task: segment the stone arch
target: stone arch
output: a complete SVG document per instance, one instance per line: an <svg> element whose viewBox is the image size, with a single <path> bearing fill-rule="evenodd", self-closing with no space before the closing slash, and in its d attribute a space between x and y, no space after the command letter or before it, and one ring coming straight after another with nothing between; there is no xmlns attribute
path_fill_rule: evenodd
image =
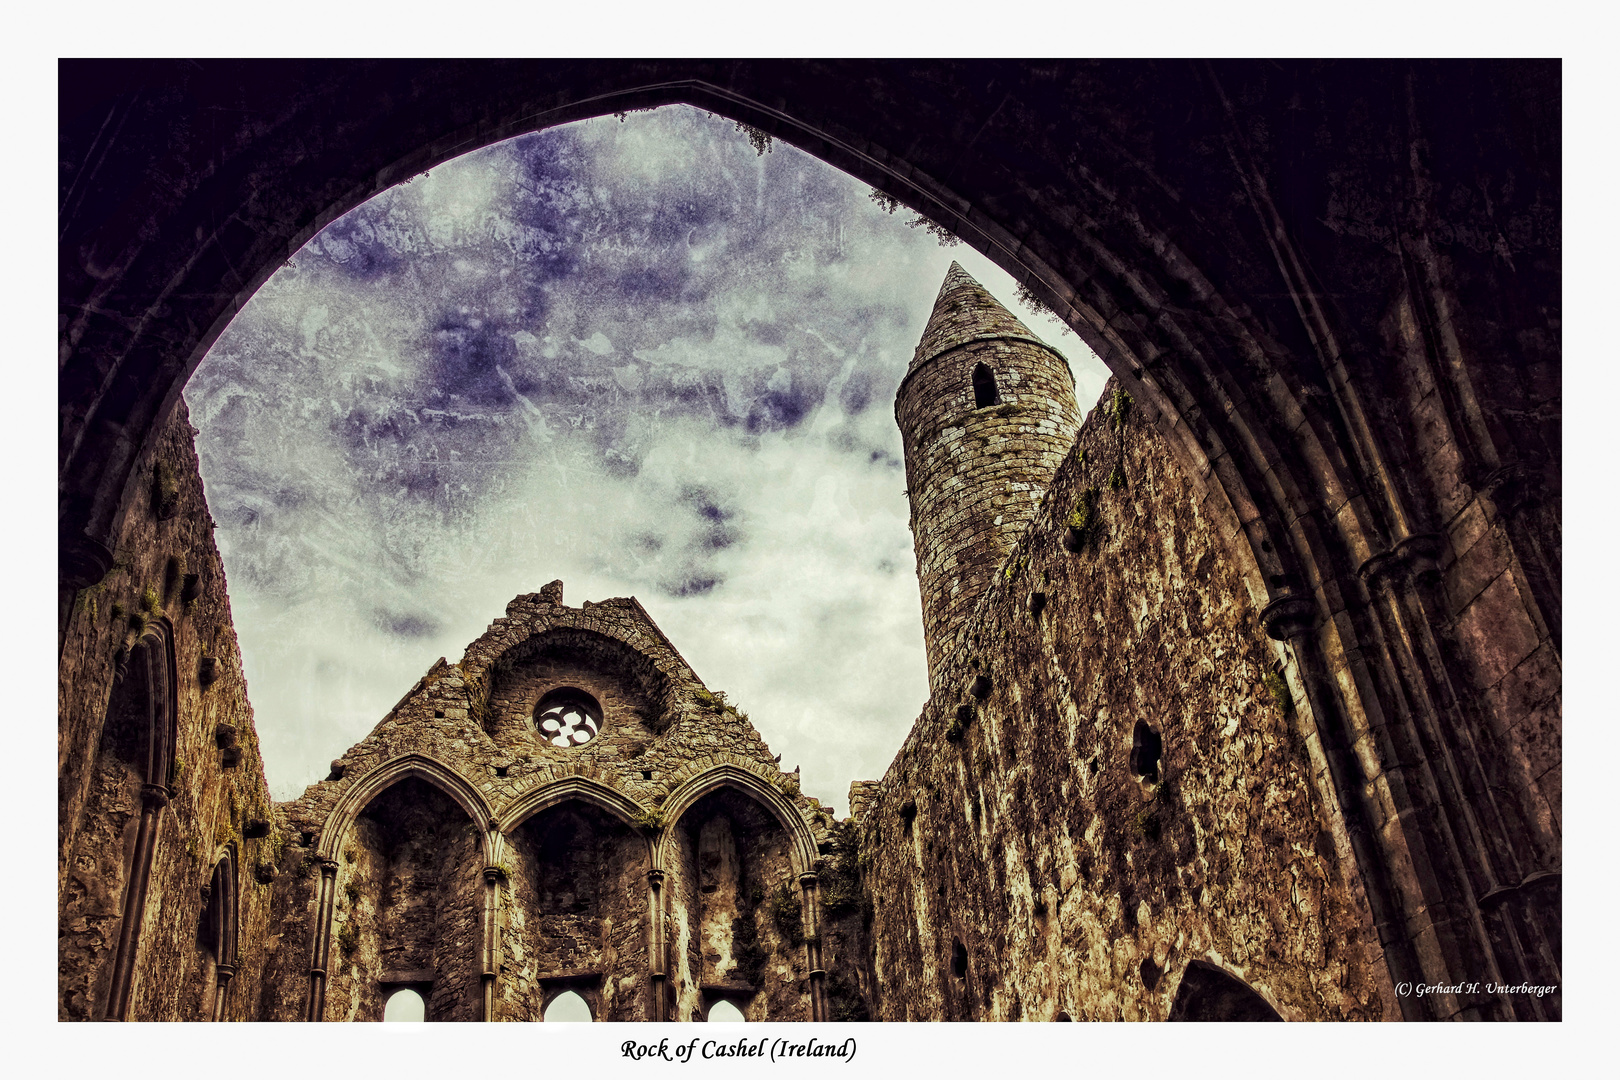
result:
<svg viewBox="0 0 1620 1080"><path fill-rule="evenodd" d="M470 1007L464 999L473 989L466 984L476 977L480 987L482 1018L490 1020L494 993L495 912L498 899L494 859L499 857L497 834L488 804L467 780L444 764L426 755L410 754L389 761L367 773L345 791L326 818L316 850L321 872L315 915L315 930L306 1020L326 1020L329 970L334 958L334 920L339 907L339 877L349 878L343 889L349 902L336 956L340 962L360 949L358 912L363 901L371 906L367 914L381 936L381 897L369 894L354 879L357 872L343 855L360 815L399 785L414 781L423 783L464 814L473 836L473 866L460 884L467 895L454 902L472 906L478 944L474 957L462 957L447 981L439 982L431 969L385 969L383 956L366 957L366 967L349 994L349 1012L382 1015L382 1000L371 1001L384 985L417 984L429 1001L435 986L447 986L446 992L461 995L449 1008L460 1014Z"/></svg>
<svg viewBox="0 0 1620 1080"><path fill-rule="evenodd" d="M1262 995L1237 976L1212 963L1201 960L1192 960L1183 973L1168 1016L1169 1021L1207 1021L1280 1022L1284 1019Z"/></svg>
<svg viewBox="0 0 1620 1080"><path fill-rule="evenodd" d="M223 846L216 854L200 924L199 943L205 955L205 985L202 999L204 1015L215 1022L225 1020L229 999L229 989L237 969L239 951L238 940L240 925L240 896L238 855L235 842Z"/></svg>
<svg viewBox="0 0 1620 1080"><path fill-rule="evenodd" d="M419 778L437 788L460 805L480 833L480 846L487 862L492 862L494 816L487 802L472 784L449 766L425 755L412 754L390 760L366 773L339 798L322 827L317 849L317 856L326 860L334 859L354 819L379 795L394 784L411 777Z"/></svg>
<svg viewBox="0 0 1620 1080"><path fill-rule="evenodd" d="M706 795L728 787L744 793L758 802L773 816L791 839L795 873L812 873L817 856L814 836L795 806L779 789L754 773L733 765L720 765L687 779L666 798L663 808L665 825L657 841L657 868L664 868L672 839L672 829L691 806Z"/></svg>
<svg viewBox="0 0 1620 1080"><path fill-rule="evenodd" d="M592 804L628 825L635 825L638 818L647 814L647 809L609 782L597 778L575 775L546 782L525 791L504 809L495 820L498 833L507 834L532 816L569 800L577 800Z"/></svg>
<svg viewBox="0 0 1620 1080"><path fill-rule="evenodd" d="M625 712L642 714L642 719L656 730L669 721L676 706L676 688L684 680L673 664L628 637L606 631L602 625L579 626L574 623L590 616L566 609L558 618L542 628L504 648L481 665L497 725L501 714L520 703L530 712L535 704L535 686L526 686L525 671L532 675L533 665L561 664L587 683L606 677L607 685L571 687L604 706L603 695L610 689L629 700ZM548 688L564 689L569 681L565 676L563 682L548 681Z"/></svg>
<svg viewBox="0 0 1620 1080"><path fill-rule="evenodd" d="M819 939L820 916L813 835L794 805L775 785L747 769L727 764L704 769L678 786L664 802L664 826L658 840L658 873L670 875L659 904L674 917L673 968L679 975L675 1005L678 1015L704 1016L715 999L728 999L758 1019L826 1019L826 1009ZM780 984L780 971L791 969L800 988L808 986L808 1011L801 993Z"/></svg>
<svg viewBox="0 0 1620 1080"><path fill-rule="evenodd" d="M646 811L610 785L575 775L527 792L501 816L503 885L513 898L500 929L503 954L514 958L504 979L499 1007L503 1019L539 1020L558 994L574 990L586 1000L595 1020L648 1020L646 984L657 934L652 924L650 898L653 849L644 826Z"/></svg>
<svg viewBox="0 0 1620 1080"><path fill-rule="evenodd" d="M1474 892L1560 866L1559 757L1527 749L1531 709L1494 701L1474 676L1495 662L1488 628L1510 618L1538 648L1561 660L1561 548L1540 546L1537 531L1559 532L1560 408L1559 68L1556 63L1204 63L552 62L485 64L397 62L241 65L164 63L62 68L60 611L70 620L72 592L104 576L161 423L212 340L274 269L320 228L373 194L443 160L513 135L608 112L686 102L791 142L922 212L1004 267L1096 350L1161 434L1219 529L1268 634L1294 651L1305 693L1298 720L1323 748L1320 788L1334 832L1346 831L1394 981L1466 982L1484 961L1543 983L1557 982L1556 942L1521 944L1506 922L1536 922L1517 895L1477 919ZM1508 538L1512 595L1456 636L1438 579L1444 555L1481 517ZM1386 779L1381 765L1418 755L1459 781L1426 787ZM196 125L189 113L224 101L241 124ZM1427 933L1444 943L1420 955L1409 943ZM1492 1009L1537 1013L1536 1003L1498 1002ZM1438 1004L1402 999L1413 1017Z"/></svg>

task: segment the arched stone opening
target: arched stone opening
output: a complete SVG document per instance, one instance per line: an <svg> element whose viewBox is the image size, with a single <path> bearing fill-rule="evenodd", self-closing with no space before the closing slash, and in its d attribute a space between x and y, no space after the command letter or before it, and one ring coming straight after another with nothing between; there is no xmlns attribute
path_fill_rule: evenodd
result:
<svg viewBox="0 0 1620 1080"><path fill-rule="evenodd" d="M685 101L740 119L873 183L983 249L1072 325L1122 379L1218 522L1269 633L1295 654L1305 695L1297 715L1322 752L1321 789L1346 835L1395 981L1466 982L1484 961L1542 983L1558 982L1559 944L1539 935L1523 884L1561 866L1558 710L1561 621L1560 472L1558 66L1554 64L826 63L587 62L516 64L305 64L284 68L150 62L117 73L63 66L61 569L64 597L104 574L161 421L214 336L275 267L320 227L376 191L456 154L511 135L604 112ZM1408 784L1381 774L1391 764L1421 762L1444 781ZM1527 999L1479 1007L1531 1016L1542 1007ZM1439 944L1420 955L1407 943L1427 935ZM1414 1017L1436 1003L1403 998ZM1476 918L1480 897L1502 900ZM1501 582L1470 597L1470 582Z"/></svg>
<svg viewBox="0 0 1620 1080"><path fill-rule="evenodd" d="M71 835L74 841L60 898L59 995L62 1019L139 1019L137 973L141 925L151 904L162 900L150 894L152 863L159 844L172 781L177 706L172 631L164 619L149 623L134 643L121 650L95 756L77 777L83 810Z"/></svg>
<svg viewBox="0 0 1620 1080"><path fill-rule="evenodd" d="M545 1022L594 1022L596 1017L587 998L576 991L564 990L556 993L546 1005L541 1019Z"/></svg>
<svg viewBox="0 0 1620 1080"><path fill-rule="evenodd" d="M1237 977L1205 961L1194 960L1190 962L1180 981L1168 1019L1174 1021L1281 1022L1283 1018L1262 996Z"/></svg>
<svg viewBox="0 0 1620 1080"><path fill-rule="evenodd" d="M235 845L229 845L216 863L209 881L205 903L199 920L198 943L202 956L203 977L200 995L199 1018L221 1021L227 1018L231 984L237 969L240 914L237 856Z"/></svg>
<svg viewBox="0 0 1620 1080"><path fill-rule="evenodd" d="M423 994L428 1021L468 1021L482 1018L482 952L485 891L481 829L452 798L419 777L408 776L375 795L355 819L334 856L329 941L327 946L323 1020L370 1020L384 1015L386 995L395 987L411 986Z"/></svg>
<svg viewBox="0 0 1620 1080"><path fill-rule="evenodd" d="M565 991L577 992L590 1001L595 1019L621 1021L648 1019L648 872L651 866L647 842L629 823L590 801L570 799L540 811L507 832L504 848L510 904L505 906L501 942L503 971L498 1014L500 1019L539 1020L551 1000Z"/></svg>
<svg viewBox="0 0 1620 1080"><path fill-rule="evenodd" d="M716 1001L729 1000L750 1020L809 1020L813 1015L812 993L806 963L804 892L794 860L793 840L772 813L747 793L723 786L693 801L671 828L666 857L673 975L674 1016L705 1016Z"/></svg>
<svg viewBox="0 0 1620 1080"><path fill-rule="evenodd" d="M995 376L987 365L980 363L973 368L971 379L976 408L984 408L1001 404L1001 400Z"/></svg>
<svg viewBox="0 0 1620 1080"><path fill-rule="evenodd" d="M426 1002L419 990L409 987L401 987L387 994L382 1020L386 1022L422 1022L426 1020Z"/></svg>

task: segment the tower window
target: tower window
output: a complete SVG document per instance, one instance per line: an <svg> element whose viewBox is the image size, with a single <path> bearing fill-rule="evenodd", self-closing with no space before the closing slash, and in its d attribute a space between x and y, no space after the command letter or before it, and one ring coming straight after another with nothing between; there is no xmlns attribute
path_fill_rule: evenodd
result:
<svg viewBox="0 0 1620 1080"><path fill-rule="evenodd" d="M987 365L980 363L975 366L972 377L976 409L1002 404L994 375Z"/></svg>

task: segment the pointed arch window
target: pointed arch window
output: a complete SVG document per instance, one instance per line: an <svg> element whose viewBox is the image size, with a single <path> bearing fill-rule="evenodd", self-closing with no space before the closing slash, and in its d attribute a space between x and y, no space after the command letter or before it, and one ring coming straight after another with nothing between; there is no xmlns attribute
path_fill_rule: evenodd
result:
<svg viewBox="0 0 1620 1080"><path fill-rule="evenodd" d="M729 1000L719 1000L711 1007L707 1018L709 1022L746 1022L746 1017L738 1007Z"/></svg>
<svg viewBox="0 0 1620 1080"><path fill-rule="evenodd" d="M978 363L971 374L975 400L975 408L983 408L1002 404L995 376L989 367L983 363Z"/></svg>
<svg viewBox="0 0 1620 1080"><path fill-rule="evenodd" d="M237 939L239 903L235 849L229 847L214 868L198 936L213 969L209 1011L210 1020L224 1021L228 998L228 990L237 967Z"/></svg>
<svg viewBox="0 0 1620 1080"><path fill-rule="evenodd" d="M574 991L565 991L552 1000L543 1013L543 1022L593 1022L594 1018L588 1003L581 995Z"/></svg>

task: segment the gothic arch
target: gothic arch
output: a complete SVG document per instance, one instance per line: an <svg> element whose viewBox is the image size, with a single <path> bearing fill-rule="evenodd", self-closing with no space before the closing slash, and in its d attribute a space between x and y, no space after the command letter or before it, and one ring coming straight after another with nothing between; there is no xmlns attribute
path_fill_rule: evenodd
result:
<svg viewBox="0 0 1620 1080"><path fill-rule="evenodd" d="M215 855L204 912L200 944L208 951L211 962L205 966L213 984L205 988L206 1017L215 1021L224 1021L229 1000L229 988L237 970L240 914L239 870L236 846L234 842L223 845Z"/></svg>
<svg viewBox="0 0 1620 1080"><path fill-rule="evenodd" d="M667 797L664 804L664 826L657 839L655 867L662 869L667 865L674 827L688 809L704 796L724 788L734 789L754 799L776 820L790 839L794 871L799 874L814 873L816 849L814 836L792 802L777 788L752 772L733 765L719 765L687 780Z"/></svg>
<svg viewBox="0 0 1620 1080"><path fill-rule="evenodd" d="M646 809L611 784L598 779L575 775L547 782L526 791L504 809L495 820L498 834L506 835L531 817L570 800L576 800L595 806L627 825L635 826L638 816L646 814Z"/></svg>
<svg viewBox="0 0 1620 1080"><path fill-rule="evenodd" d="M488 863L493 861L493 814L487 802L471 783L450 767L426 755L412 754L390 760L365 774L339 798L323 825L317 849L318 858L329 860L334 859L354 819L379 795L396 783L411 777L419 778L443 792L459 805L479 831L481 848Z"/></svg>
<svg viewBox="0 0 1620 1080"><path fill-rule="evenodd" d="M800 147L925 214L1001 265L1095 349L1160 433L1217 524L1267 633L1293 654L1304 693L1298 721L1316 746L1327 824L1347 835L1393 981L1466 982L1483 962L1555 983L1557 944L1518 944L1506 921L1537 922L1519 893L1479 917L1478 900L1561 865L1557 751L1529 760L1515 740L1528 710L1493 703L1474 675L1495 662L1488 645L1459 639L1438 578L1443 553L1465 541L1454 494L1508 538L1514 598L1500 609L1555 655L1561 647L1561 549L1538 547L1538 532L1558 528L1560 378L1559 69L1555 63L1393 63L621 62L189 64L157 61L120 68L62 65L60 513L63 620L74 591L102 578L163 421L207 347L263 281L320 228L373 194L447 159L513 135L609 112L681 102L712 110ZM1436 447L1456 465L1446 476L1424 470ZM1441 944L1420 954L1409 942L1427 933ZM1409 1016L1439 1006L1408 997ZM1496 1012L1536 1007L1498 1000Z"/></svg>

